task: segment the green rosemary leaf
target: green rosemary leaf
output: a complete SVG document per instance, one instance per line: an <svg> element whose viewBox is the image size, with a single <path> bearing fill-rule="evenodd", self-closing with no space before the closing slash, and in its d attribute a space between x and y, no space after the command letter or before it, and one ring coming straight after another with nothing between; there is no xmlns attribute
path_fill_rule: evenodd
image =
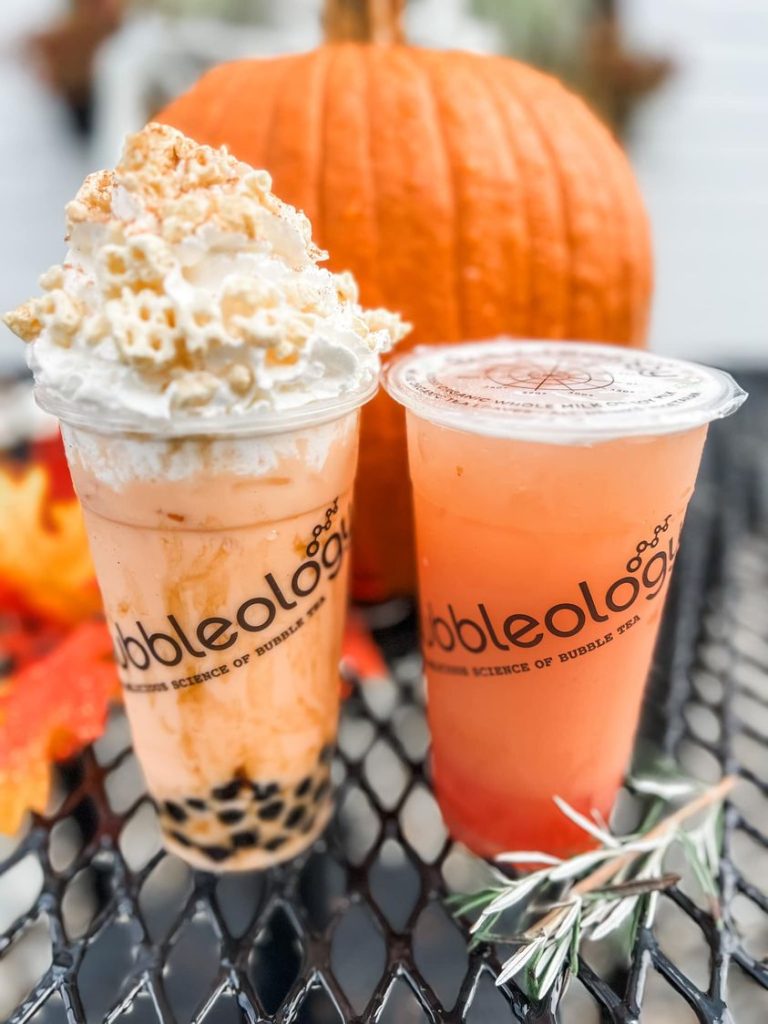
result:
<svg viewBox="0 0 768 1024"><path fill-rule="evenodd" d="M496 913L507 910L523 901L528 897L547 880L547 871L537 871L519 880L511 881L507 892L503 892L495 898L483 912L484 916L488 914Z"/></svg>
<svg viewBox="0 0 768 1024"><path fill-rule="evenodd" d="M619 845L619 840L609 833L598 827L596 823L584 815L577 811L569 804L558 796L553 798L560 811L583 830L596 839L605 847L614 848Z"/></svg>
<svg viewBox="0 0 768 1024"><path fill-rule="evenodd" d="M722 848L724 819L722 807L718 807L705 820L702 827L704 849L706 862L710 873L715 878L719 877L720 863L720 857Z"/></svg>
<svg viewBox="0 0 768 1024"><path fill-rule="evenodd" d="M702 789L701 785L689 779L662 778L651 776L630 776L627 781L627 785L633 792L643 795L655 796L666 802L691 796Z"/></svg>
<svg viewBox="0 0 768 1024"><path fill-rule="evenodd" d="M706 895L716 900L719 895L716 884L699 848L691 835L680 829L675 837L682 847L688 863L692 869L698 883Z"/></svg>
<svg viewBox="0 0 768 1024"><path fill-rule="evenodd" d="M647 833L659 823L668 809L668 804L664 799L656 798L649 802L645 813L641 821L638 831L642 834Z"/></svg>
<svg viewBox="0 0 768 1024"><path fill-rule="evenodd" d="M545 997L560 974L569 956L570 950L570 934L552 943L551 948L540 954L535 964L530 971L532 992L537 1000Z"/></svg>
<svg viewBox="0 0 768 1024"><path fill-rule="evenodd" d="M593 941L598 941L621 927L627 919L631 917L639 903L639 897L635 896L623 900L619 900L616 905L606 917L592 931L590 937Z"/></svg>
<svg viewBox="0 0 768 1024"><path fill-rule="evenodd" d="M577 977L579 970L579 951L582 929L581 919L579 916L575 923L571 935L569 954L569 967L573 977Z"/></svg>
<svg viewBox="0 0 768 1024"><path fill-rule="evenodd" d="M653 877L658 876L661 871L665 855L669 845L664 846L660 846L650 852L642 862L638 873L639 877Z"/></svg>
<svg viewBox="0 0 768 1024"><path fill-rule="evenodd" d="M472 911L488 904L498 895L503 891L500 887L483 889L469 895L459 894L453 894L447 897L445 901L449 907L454 908L455 912L458 916L462 916Z"/></svg>
<svg viewBox="0 0 768 1024"><path fill-rule="evenodd" d="M580 916L582 908L581 899L575 898L570 906L564 912L560 922L552 935L553 940L558 941L564 937L568 937L574 926Z"/></svg>
<svg viewBox="0 0 768 1024"><path fill-rule="evenodd" d="M525 945L511 956L505 963L496 981L497 986L503 985L528 965L530 961L544 949L546 942L546 938L542 936Z"/></svg>
<svg viewBox="0 0 768 1024"><path fill-rule="evenodd" d="M644 908L651 902L647 900L638 899L634 911L630 920L627 938L627 954L631 957L631 952L635 946L643 916ZM657 893L651 893L651 900L658 899Z"/></svg>
<svg viewBox="0 0 768 1024"><path fill-rule="evenodd" d="M616 901L606 900L597 903L583 915L581 921L582 933L584 934L600 923L611 913Z"/></svg>
<svg viewBox="0 0 768 1024"><path fill-rule="evenodd" d="M497 863L526 864L532 864L557 865L562 863L562 859L539 851L515 851L513 852L506 852L497 856L495 859Z"/></svg>
<svg viewBox="0 0 768 1024"><path fill-rule="evenodd" d="M482 919L471 933L470 946L471 950L484 943L489 943L499 940L494 930L497 923L501 916L500 912L488 916Z"/></svg>
<svg viewBox="0 0 768 1024"><path fill-rule="evenodd" d="M634 752L631 769L627 781L627 786L632 789L636 779L647 779L651 784L655 783L660 786L677 784L682 787L687 787L686 795L694 794L705 788L700 781L693 779L684 773L674 759L646 740L640 740L637 744ZM669 797L664 797L665 802L669 802Z"/></svg>
<svg viewBox="0 0 768 1024"><path fill-rule="evenodd" d="M600 849L577 855L549 871L549 881L558 882L577 878L602 862L610 859L615 855L615 851L610 849Z"/></svg>

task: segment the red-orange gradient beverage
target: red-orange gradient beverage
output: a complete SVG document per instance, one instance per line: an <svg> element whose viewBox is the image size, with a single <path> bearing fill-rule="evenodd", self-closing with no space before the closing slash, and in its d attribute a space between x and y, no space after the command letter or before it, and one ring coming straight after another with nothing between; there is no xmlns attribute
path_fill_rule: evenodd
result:
<svg viewBox="0 0 768 1024"><path fill-rule="evenodd" d="M558 810L552 799L557 794L588 815L594 808L607 818L629 760L645 684L688 501L694 486L711 412L700 411L690 393L720 384L735 401L728 378L644 354L629 356L604 346L576 346L564 356L563 345L528 343L499 343L464 347L464 358L446 356L446 367L399 373L397 384L419 396L408 410L408 438L416 517L422 635L436 792L452 835L487 857L512 849L539 849L563 855L588 845L588 838ZM687 428L663 434L667 419L682 427L680 408L689 410Z"/></svg>
<svg viewBox="0 0 768 1024"><path fill-rule="evenodd" d="M619 440L589 447L564 447L464 435L408 414L421 585L423 643L434 748L435 780L443 812L453 833L488 856L511 848L563 852L581 844L585 838L555 806L551 797L556 793L584 812L596 807L607 818L628 761L650 660L684 516L700 460L706 428L660 438Z"/></svg>

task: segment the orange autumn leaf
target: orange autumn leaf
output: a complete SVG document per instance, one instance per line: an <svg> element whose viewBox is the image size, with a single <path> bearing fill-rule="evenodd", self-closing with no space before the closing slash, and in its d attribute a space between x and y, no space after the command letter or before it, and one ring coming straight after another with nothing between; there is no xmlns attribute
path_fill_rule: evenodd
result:
<svg viewBox="0 0 768 1024"><path fill-rule="evenodd" d="M99 611L100 603L81 510L77 500L48 501L48 474L42 466L35 466L18 474L0 468L0 579L13 588L30 608L61 623L76 623Z"/></svg>
<svg viewBox="0 0 768 1024"><path fill-rule="evenodd" d="M88 621L75 628L53 651L0 683L0 833L15 833L27 809L44 812L50 792L50 765L52 761L65 759L103 734L110 702L119 698L119 684L113 657L112 640L105 624L100 621Z"/></svg>
<svg viewBox="0 0 768 1024"><path fill-rule="evenodd" d="M69 626L53 621L34 612L4 580L0 578L0 676L7 675L11 670L16 671L25 667L54 648L63 638Z"/></svg>
<svg viewBox="0 0 768 1024"><path fill-rule="evenodd" d="M370 680L388 678L389 671L381 651L373 637L364 617L354 609L349 608L346 620L342 651L342 667L363 682Z"/></svg>

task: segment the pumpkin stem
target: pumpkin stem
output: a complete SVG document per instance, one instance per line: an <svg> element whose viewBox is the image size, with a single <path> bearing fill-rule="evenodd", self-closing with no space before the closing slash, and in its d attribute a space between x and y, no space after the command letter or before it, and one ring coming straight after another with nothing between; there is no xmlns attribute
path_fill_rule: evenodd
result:
<svg viewBox="0 0 768 1024"><path fill-rule="evenodd" d="M404 42L404 32L402 24L402 16L406 0L325 0L323 23L327 42L355 41L383 45L392 45Z"/></svg>

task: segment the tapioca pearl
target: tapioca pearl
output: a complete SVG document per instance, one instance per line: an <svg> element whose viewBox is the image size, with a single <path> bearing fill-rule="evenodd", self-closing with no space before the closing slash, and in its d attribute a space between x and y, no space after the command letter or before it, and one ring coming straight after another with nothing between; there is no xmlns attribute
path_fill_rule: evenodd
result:
<svg viewBox="0 0 768 1024"><path fill-rule="evenodd" d="M162 806L165 812L174 820L180 823L186 821L188 816L186 810L178 804L169 800L163 802Z"/></svg>
<svg viewBox="0 0 768 1024"><path fill-rule="evenodd" d="M213 862L220 862L230 857L232 851L228 848L218 845L202 846L201 848L202 852L208 856Z"/></svg>
<svg viewBox="0 0 768 1024"><path fill-rule="evenodd" d="M252 782L252 789L254 798L259 801L263 801L268 800L277 794L279 790L278 784L273 782L267 783Z"/></svg>
<svg viewBox="0 0 768 1024"><path fill-rule="evenodd" d="M313 779L312 775L308 775L296 786L295 791L296 797L300 798L307 795L312 785Z"/></svg>
<svg viewBox="0 0 768 1024"><path fill-rule="evenodd" d="M283 835L277 835L264 843L264 848L271 852L278 850L281 847L287 842L288 837Z"/></svg>
<svg viewBox="0 0 768 1024"><path fill-rule="evenodd" d="M282 800L277 800L265 805L259 810L258 815L261 820L268 821L276 820L282 813L284 809L284 804Z"/></svg>
<svg viewBox="0 0 768 1024"><path fill-rule="evenodd" d="M259 836L257 830L247 830L234 833L231 837L233 847L238 848L251 848L257 846L259 842Z"/></svg>
<svg viewBox="0 0 768 1024"><path fill-rule="evenodd" d="M234 799L239 793L242 786L242 780L236 779L231 782L217 787L212 788L211 793L215 799L224 801Z"/></svg>
<svg viewBox="0 0 768 1024"><path fill-rule="evenodd" d="M196 811L203 811L207 810L208 806L207 802L201 798L192 797L185 800L188 807Z"/></svg>
<svg viewBox="0 0 768 1024"><path fill-rule="evenodd" d="M305 805L301 804L292 808L286 817L284 823L285 827L291 829L296 828L302 821L306 813L307 809Z"/></svg>
<svg viewBox="0 0 768 1024"><path fill-rule="evenodd" d="M176 842L185 847L189 847L193 845L189 837L176 830L171 830L168 834Z"/></svg>
<svg viewBox="0 0 768 1024"><path fill-rule="evenodd" d="M329 792L331 787L330 780L326 778L319 783L314 792L314 799L318 804L325 799Z"/></svg>
<svg viewBox="0 0 768 1024"><path fill-rule="evenodd" d="M242 821L245 816L245 811L241 809L233 808L219 812L217 816L219 820L222 824L229 825L236 824Z"/></svg>

